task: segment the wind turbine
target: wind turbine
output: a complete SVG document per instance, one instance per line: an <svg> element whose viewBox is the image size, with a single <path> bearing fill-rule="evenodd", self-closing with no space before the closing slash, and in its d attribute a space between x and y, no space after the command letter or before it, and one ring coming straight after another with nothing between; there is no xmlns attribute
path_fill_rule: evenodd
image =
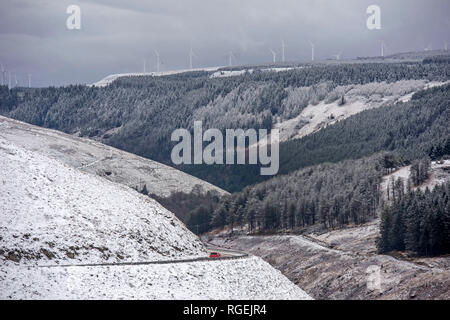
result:
<svg viewBox="0 0 450 320"><path fill-rule="evenodd" d="M4 76L5 71L2 63L0 63L1 71L1 83L3 87L5 80L5 74Z"/></svg>
<svg viewBox="0 0 450 320"><path fill-rule="evenodd" d="M157 61L156 64L157 72L160 72L160 57L159 53L156 49L154 50L156 57Z"/></svg>
<svg viewBox="0 0 450 320"><path fill-rule="evenodd" d="M229 65L231 68L232 64L232 63L233 58L236 62L236 58L232 51L229 51Z"/></svg>
<svg viewBox="0 0 450 320"><path fill-rule="evenodd" d="M281 43L282 47L282 61L284 64L285 60L285 51L286 45L283 39L282 41L282 45Z"/></svg>
<svg viewBox="0 0 450 320"><path fill-rule="evenodd" d="M384 57L385 55L385 53L386 45L384 40L381 40L381 57Z"/></svg>
<svg viewBox="0 0 450 320"><path fill-rule="evenodd" d="M315 44L310 41L309 41L311 48L311 59L314 63L315 59Z"/></svg>
<svg viewBox="0 0 450 320"><path fill-rule="evenodd" d="M28 88L31 88L31 80L32 74L28 74Z"/></svg>
<svg viewBox="0 0 450 320"><path fill-rule="evenodd" d="M337 54L331 56L335 57L336 60L340 60L341 56L343 52L342 50Z"/></svg>
<svg viewBox="0 0 450 320"><path fill-rule="evenodd" d="M197 55L194 52L192 48L192 46L190 47L189 58L189 66L192 71L193 67L193 58L196 57L197 59Z"/></svg>
<svg viewBox="0 0 450 320"><path fill-rule="evenodd" d="M276 63L276 57L277 53L271 49L270 50L271 54L272 52L273 59L273 63Z"/></svg>

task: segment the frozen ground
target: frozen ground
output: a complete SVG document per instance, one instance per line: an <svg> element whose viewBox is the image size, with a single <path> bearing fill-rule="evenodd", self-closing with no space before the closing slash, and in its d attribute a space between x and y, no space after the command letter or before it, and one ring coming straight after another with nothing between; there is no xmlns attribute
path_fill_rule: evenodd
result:
<svg viewBox="0 0 450 320"><path fill-rule="evenodd" d="M184 225L170 212L150 198L142 195L128 187L114 183L90 173L85 173L36 152L27 150L14 144L0 136L0 227L0 258L24 265L67 263L88 263L161 260L206 256L206 251L198 238L188 231Z"/></svg>
<svg viewBox="0 0 450 320"><path fill-rule="evenodd" d="M113 148L92 140L77 137L60 132L35 126L0 116L0 136L17 145L61 161L74 168L78 168L86 172L96 174L114 182L141 189L145 183L150 194L155 194L159 196L168 196L172 193L178 191L190 192L195 186L201 186L204 191L215 190L222 194L227 192L204 181L157 162L137 156L133 154Z"/></svg>
<svg viewBox="0 0 450 320"><path fill-rule="evenodd" d="M285 236L240 236L231 238L222 238L218 237L211 239L213 243L238 250L244 250L262 258L280 271L315 299L426 299L450 299L450 257L418 259L414 261L399 260L391 256L374 254L370 248L374 246L372 235L367 238L364 245L364 238L366 234L373 235L373 229L370 224L365 226L342 230L334 235L322 235L321 239L312 239L302 236L289 235ZM359 244L352 248L351 243Z"/></svg>
<svg viewBox="0 0 450 320"><path fill-rule="evenodd" d="M181 263L158 265L119 266L97 267L73 267L39 268L20 267L0 269L0 299L155 299L289 299L310 299L310 297L262 259L255 257L245 259L220 261Z"/></svg>

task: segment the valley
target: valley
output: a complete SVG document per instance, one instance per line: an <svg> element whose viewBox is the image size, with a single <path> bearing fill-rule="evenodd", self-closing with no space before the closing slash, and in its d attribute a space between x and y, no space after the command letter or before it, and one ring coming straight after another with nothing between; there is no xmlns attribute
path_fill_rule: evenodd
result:
<svg viewBox="0 0 450 320"><path fill-rule="evenodd" d="M365 60L303 64L288 64L183 70L171 72L113 74L92 85L29 89L0 87L0 299L274 299L450 299L449 222L450 141L449 120L450 66L437 54L431 52L418 58L410 54ZM218 135L230 130L279 130L279 172L274 177L260 175L261 166L212 163L192 164L172 163L170 155L175 144L170 135L178 128L190 137L200 120L204 130L215 129ZM202 151L205 144L201 139L195 143ZM216 259L209 256L216 251L223 255ZM263 139L252 144L266 147Z"/></svg>

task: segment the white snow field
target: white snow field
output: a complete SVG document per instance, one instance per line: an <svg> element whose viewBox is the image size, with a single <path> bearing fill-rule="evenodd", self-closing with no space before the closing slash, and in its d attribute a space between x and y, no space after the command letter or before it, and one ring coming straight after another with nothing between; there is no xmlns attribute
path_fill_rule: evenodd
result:
<svg viewBox="0 0 450 320"><path fill-rule="evenodd" d="M158 265L80 267L32 268L21 267L0 269L0 299L149 299L192 299L196 300L201 299L286 299L299 300L312 299L309 295L291 282L277 270L261 259L256 257L246 259L181 263Z"/></svg>
<svg viewBox="0 0 450 320"><path fill-rule="evenodd" d="M123 77L129 77L150 76L157 77L161 76L165 76L183 73L190 72L204 71L207 72L213 72L224 67L218 66L220 67L209 67L201 68L187 69L168 71L153 72L139 73L127 73L115 74L109 75L97 82L91 85L95 87L103 87L107 86L116 80Z"/></svg>
<svg viewBox="0 0 450 320"><path fill-rule="evenodd" d="M17 145L61 161L74 168L78 168L83 171L99 175L108 179L128 186L142 188L145 183L150 194L167 197L172 193L177 191L190 192L195 188L200 186L202 191L210 191L214 190L223 195L227 192L209 183L165 165L103 144L92 140L73 136L58 131L42 128L0 116L0 135Z"/></svg>
<svg viewBox="0 0 450 320"><path fill-rule="evenodd" d="M247 73L251 74L256 70L252 68L248 69L236 70L219 70L213 73L210 77L211 78L221 78L230 77L241 76ZM266 68L258 69L262 72L283 72L297 69L301 69L305 67L273 67L271 68Z"/></svg>
<svg viewBox="0 0 450 320"><path fill-rule="evenodd" d="M227 260L184 262L179 260L194 258L207 258L207 251L202 243L170 212L153 200L124 185L110 181L93 173L83 171L33 149L43 145L35 138L36 147L24 147L6 137L5 131L0 131L0 299L310 299L308 295L279 272L261 259L256 257ZM163 260L169 263L165 264L150 263ZM31 126L31 135L38 129ZM36 133L41 139L46 136ZM70 139L62 135L61 140Z"/></svg>
<svg viewBox="0 0 450 320"><path fill-rule="evenodd" d="M70 264L160 260L177 259L206 256L206 250L198 238L188 231L184 225L170 212L149 197L140 194L129 187L114 183L100 177L74 169L57 160L17 146L0 136L0 257L7 260L17 262L21 265Z"/></svg>

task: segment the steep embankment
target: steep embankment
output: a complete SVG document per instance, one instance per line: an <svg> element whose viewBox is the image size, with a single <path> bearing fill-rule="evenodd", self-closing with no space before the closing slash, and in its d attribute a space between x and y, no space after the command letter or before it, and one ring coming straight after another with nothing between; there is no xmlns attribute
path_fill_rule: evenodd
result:
<svg viewBox="0 0 450 320"><path fill-rule="evenodd" d="M206 251L198 238L191 234L176 217L153 200L140 194L128 187L117 184L88 173L84 173L68 166L57 160L26 149L0 137L0 167L2 167L0 189L0 221L1 237L0 242L1 256L7 261L20 262L21 265L34 265L51 260L52 264L63 263L89 263L156 260L194 256L206 256Z"/></svg>

